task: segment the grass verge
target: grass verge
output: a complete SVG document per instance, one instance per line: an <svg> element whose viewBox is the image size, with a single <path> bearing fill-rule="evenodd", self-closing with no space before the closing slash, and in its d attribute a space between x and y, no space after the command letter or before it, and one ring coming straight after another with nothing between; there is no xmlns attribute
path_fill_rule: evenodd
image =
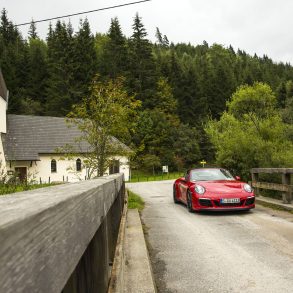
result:
<svg viewBox="0 0 293 293"><path fill-rule="evenodd" d="M144 207L145 204L142 198L138 195L129 190L128 191L128 208L131 209L139 209L137 210L142 211Z"/></svg>
<svg viewBox="0 0 293 293"><path fill-rule="evenodd" d="M293 211L291 210L289 210L284 207L276 205L272 203L268 203L264 202L256 201L256 204L259 205L269 208L273 210L279 211L283 211L293 214Z"/></svg>
<svg viewBox="0 0 293 293"><path fill-rule="evenodd" d="M31 184L25 185L26 184L16 185L0 185L0 196L3 195L8 194L25 191L30 190L32 190L42 188L57 185L55 184L50 184L46 183L48 184L35 184L29 185Z"/></svg>
<svg viewBox="0 0 293 293"><path fill-rule="evenodd" d="M133 173L131 179L127 182L133 182L131 183L138 182L157 181L165 180L169 180L176 179L183 176L183 172L173 172L175 173L159 174L153 175L149 174L139 173Z"/></svg>

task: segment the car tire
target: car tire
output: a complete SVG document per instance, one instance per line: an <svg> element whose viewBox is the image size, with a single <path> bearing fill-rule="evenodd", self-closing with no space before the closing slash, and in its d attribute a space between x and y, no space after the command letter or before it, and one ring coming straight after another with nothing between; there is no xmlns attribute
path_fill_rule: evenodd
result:
<svg viewBox="0 0 293 293"><path fill-rule="evenodd" d="M187 194L187 208L190 213L193 213L194 211L192 205L192 195L190 191L188 189Z"/></svg>
<svg viewBox="0 0 293 293"><path fill-rule="evenodd" d="M176 187L174 184L173 189L173 200L176 205L177 203L178 205L179 201L177 198L177 194Z"/></svg>

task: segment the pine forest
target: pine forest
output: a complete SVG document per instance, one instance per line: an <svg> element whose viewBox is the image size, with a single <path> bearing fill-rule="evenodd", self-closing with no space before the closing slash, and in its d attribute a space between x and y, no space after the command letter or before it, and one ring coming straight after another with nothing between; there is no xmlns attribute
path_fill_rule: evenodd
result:
<svg viewBox="0 0 293 293"><path fill-rule="evenodd" d="M147 32L139 15L133 17L132 34L129 38L125 37L118 18L112 19L108 32L104 34L93 34L87 19L82 19L78 30L74 31L70 22L57 21L55 25L49 25L46 41L39 37L36 25L32 21L28 36L24 38L8 17L7 13L4 9L1 14L0 35L0 66L10 92L8 113L28 115L55 116L67 116L73 105L77 104L89 94L90 85L95 75L102 81L118 78L122 78L126 92L142 103L136 112L137 118L130 137L117 137L134 150L133 167L145 170L161 170L161 165L169 165L169 170L180 171L190 167L199 166L199 161L204 160L211 166L223 166L240 175L247 177L251 167L293 167L293 67L288 63L278 63L266 56L249 55L243 50L205 42L198 45L183 43L174 44L157 28L156 32ZM148 38L148 34L155 34L156 42L152 43Z"/></svg>

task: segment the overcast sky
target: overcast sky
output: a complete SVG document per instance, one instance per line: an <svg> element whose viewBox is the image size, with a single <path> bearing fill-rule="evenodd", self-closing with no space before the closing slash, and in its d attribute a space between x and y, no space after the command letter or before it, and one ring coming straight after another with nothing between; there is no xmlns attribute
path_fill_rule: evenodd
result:
<svg viewBox="0 0 293 293"><path fill-rule="evenodd" d="M167 36L170 41L176 42L189 42L195 45L201 44L204 39L210 44L217 43L227 46L231 45L236 49L240 48L251 54L257 53L261 57L264 53L275 61L280 61L293 63L293 16L293 0L288 0L176 0L154 0L140 4L89 14L87 16L93 32L107 32L111 18L118 16L124 34L129 37L132 32L131 26L136 12L141 16L150 40L155 41L155 30L158 26L160 31ZM1 0L0 8L6 8L9 18L15 23L23 23L32 19L36 20L100 8L135 1L137 0L55 0L44 1L38 0ZM43 39L47 36L48 23L37 24L38 32ZM80 16L70 18L75 29L77 29ZM28 27L22 27L21 30L26 37Z"/></svg>

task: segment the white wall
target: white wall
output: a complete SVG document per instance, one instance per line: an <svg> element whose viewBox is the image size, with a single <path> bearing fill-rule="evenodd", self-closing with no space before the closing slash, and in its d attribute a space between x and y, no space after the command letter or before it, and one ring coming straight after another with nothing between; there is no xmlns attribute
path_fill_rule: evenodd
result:
<svg viewBox="0 0 293 293"><path fill-rule="evenodd" d="M3 145L1 137L1 133L6 133L6 110L7 104L5 100L0 96L0 175L2 170L3 171L6 173L5 157L4 154Z"/></svg>
<svg viewBox="0 0 293 293"><path fill-rule="evenodd" d="M82 180L85 180L86 174L86 168L82 163L82 168L81 172L76 172L76 159L80 158L83 163L82 157L77 157L72 160L63 160L58 156L40 155L40 161L19 161L11 163L7 162L7 170L14 170L15 167L27 167L27 171L28 179L32 179L38 182L42 181L42 183L48 183L50 178L50 182L62 181L75 182ZM129 172L128 159L125 157L118 157L114 159L119 159L120 163L120 172L123 173L126 181L129 180ZM57 172L51 173L51 159L55 159L57 163ZM108 169L105 173L108 174Z"/></svg>
<svg viewBox="0 0 293 293"><path fill-rule="evenodd" d="M3 132L1 133L6 133L6 110L7 104L5 100L0 96L0 133Z"/></svg>
<svg viewBox="0 0 293 293"><path fill-rule="evenodd" d="M1 132L0 135L0 175L2 170L3 171L6 173L5 157L4 154L3 146L1 136Z"/></svg>
<svg viewBox="0 0 293 293"><path fill-rule="evenodd" d="M118 157L118 156L113 159L118 160L119 160L120 164L120 173L124 173L124 180L126 181L130 180L129 179L130 174L129 161L127 157ZM106 171L109 172L109 170Z"/></svg>

